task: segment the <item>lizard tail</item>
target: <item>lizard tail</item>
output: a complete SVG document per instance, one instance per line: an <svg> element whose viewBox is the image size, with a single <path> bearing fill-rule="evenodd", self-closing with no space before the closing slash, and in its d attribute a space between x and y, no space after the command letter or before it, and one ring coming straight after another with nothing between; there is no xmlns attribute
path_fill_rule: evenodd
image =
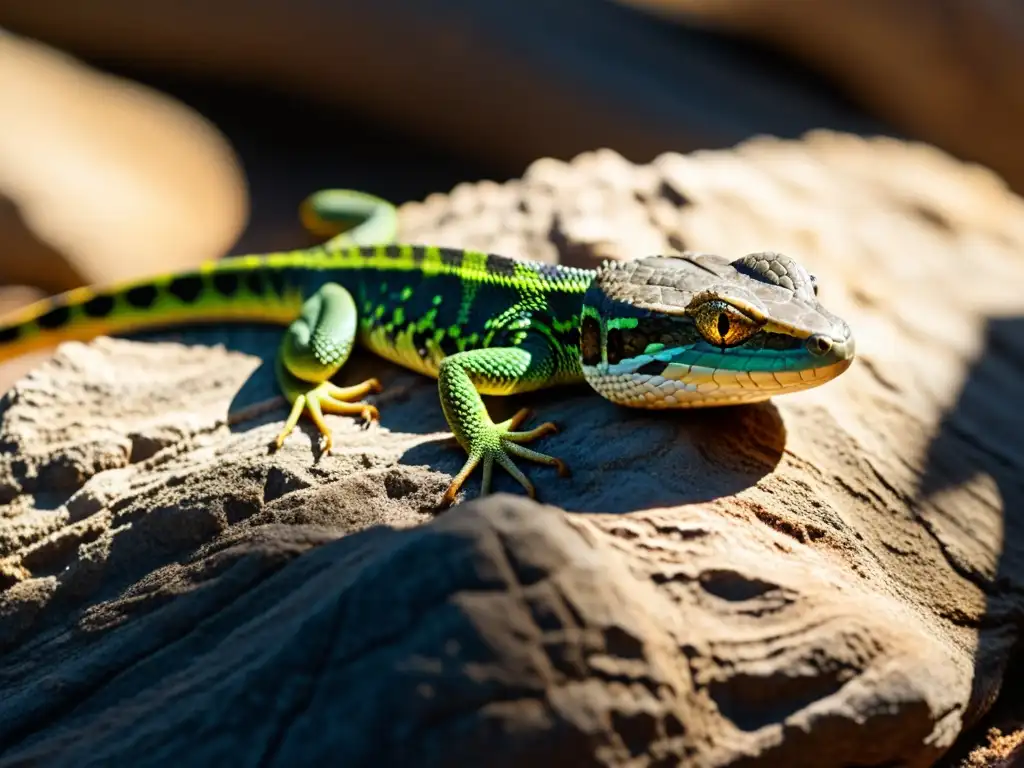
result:
<svg viewBox="0 0 1024 768"><path fill-rule="evenodd" d="M325 269L346 269L346 260L340 250L393 241L397 228L397 212L389 201L354 190L328 189L311 194L300 207L300 217L310 233L332 238L320 249L254 256L237 256L205 264L192 271L124 283L103 288L83 287L34 303L0 319L0 362L69 340L85 341L99 336L207 322L262 322L287 325L299 314L302 301L324 282ZM324 250L334 251L333 259L324 255Z"/></svg>
<svg viewBox="0 0 1024 768"><path fill-rule="evenodd" d="M287 324L297 316L310 274L297 264L305 253L230 258L204 265L195 270L103 287L82 287L39 301L0 318L0 362L35 350L48 348L65 341L76 340L83 341L104 335L120 334L197 323L242 321Z"/></svg>

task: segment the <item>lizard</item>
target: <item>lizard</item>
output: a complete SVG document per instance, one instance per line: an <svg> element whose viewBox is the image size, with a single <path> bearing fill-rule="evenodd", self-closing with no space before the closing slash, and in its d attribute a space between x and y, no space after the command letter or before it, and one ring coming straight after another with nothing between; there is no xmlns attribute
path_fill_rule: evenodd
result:
<svg viewBox="0 0 1024 768"><path fill-rule="evenodd" d="M376 377L344 388L331 382L358 343L386 360L436 379L443 416L468 458L443 494L442 508L452 504L473 472L482 468L481 496L489 493L495 463L508 471L533 499L537 489L515 462L516 458L554 467L562 477L570 473L564 461L526 446L559 429L552 421L520 430L530 413L524 408L505 421L494 423L481 396L513 394L584 382L605 399L629 408L682 409L750 403L818 386L845 372L855 357L851 326L819 303L817 280L793 258L776 252L751 253L731 261L714 254L688 251L605 263L593 270L522 260L475 250L397 243L398 211L389 201L356 190L328 189L311 194L300 205L300 218L311 233L325 240L319 245L290 251L224 257L184 271L105 286L84 286L40 301L0 320L0 360L65 341L194 323L241 321L274 323L285 327L275 363L277 384L292 407L273 444L279 449L305 413L319 430L322 451L329 454L334 440L323 414L352 414L374 422L380 414L365 396L382 390Z"/></svg>

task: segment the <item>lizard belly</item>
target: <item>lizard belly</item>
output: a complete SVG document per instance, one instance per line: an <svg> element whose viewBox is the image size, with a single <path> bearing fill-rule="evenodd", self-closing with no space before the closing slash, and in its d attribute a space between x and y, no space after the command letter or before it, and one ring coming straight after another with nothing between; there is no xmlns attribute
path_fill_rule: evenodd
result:
<svg viewBox="0 0 1024 768"><path fill-rule="evenodd" d="M384 326L361 323L359 338L361 345L382 358L413 371L433 378L437 378L440 361L445 355L439 348L432 352L430 347L418 343L415 327L407 327L393 332Z"/></svg>

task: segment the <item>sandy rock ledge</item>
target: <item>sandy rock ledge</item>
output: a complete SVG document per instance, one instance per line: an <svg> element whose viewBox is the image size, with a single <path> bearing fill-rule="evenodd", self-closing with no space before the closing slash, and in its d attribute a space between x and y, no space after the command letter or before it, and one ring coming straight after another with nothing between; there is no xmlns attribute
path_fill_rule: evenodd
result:
<svg viewBox="0 0 1024 768"><path fill-rule="evenodd" d="M1024 206L992 175L924 147L817 133L800 142L754 141L731 151L666 156L639 168L608 152L588 153L569 164L540 160L517 182L468 184L403 209L404 237L580 264L686 247L731 255L767 249L790 252L817 273L825 301L853 324L861 357L848 374L826 387L759 406L670 416L626 412L581 388L493 403L496 416L526 403L564 428L542 446L571 463L572 479L529 466L546 505L503 494L434 515L436 501L463 458L447 443L434 383L361 354L341 379L381 376L380 426L335 417L337 453L318 461L307 425L276 455L266 449L286 414L274 397L271 361L278 332L255 328L207 329L143 340L68 344L5 396L0 420L0 765L147 765L170 757L193 764L467 765L930 766L993 706L1018 643L1022 605L1022 399Z"/></svg>

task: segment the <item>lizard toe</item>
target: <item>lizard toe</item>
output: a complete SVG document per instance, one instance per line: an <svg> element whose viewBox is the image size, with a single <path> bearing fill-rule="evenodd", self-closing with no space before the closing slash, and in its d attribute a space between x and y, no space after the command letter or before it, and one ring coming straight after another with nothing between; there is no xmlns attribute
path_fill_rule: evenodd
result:
<svg viewBox="0 0 1024 768"><path fill-rule="evenodd" d="M514 461L513 456L537 463L555 467L560 477L568 477L570 473L565 461L525 447L521 444L558 431L553 423L547 422L527 431L510 431L507 426L521 423L523 416L518 414L510 420L490 427L475 435L468 448L468 458L459 473L455 476L442 497L442 508L446 508L455 502L456 497L477 466L482 466L481 498L491 492L491 478L494 464L498 464L520 484L531 498L537 499L536 487Z"/></svg>

